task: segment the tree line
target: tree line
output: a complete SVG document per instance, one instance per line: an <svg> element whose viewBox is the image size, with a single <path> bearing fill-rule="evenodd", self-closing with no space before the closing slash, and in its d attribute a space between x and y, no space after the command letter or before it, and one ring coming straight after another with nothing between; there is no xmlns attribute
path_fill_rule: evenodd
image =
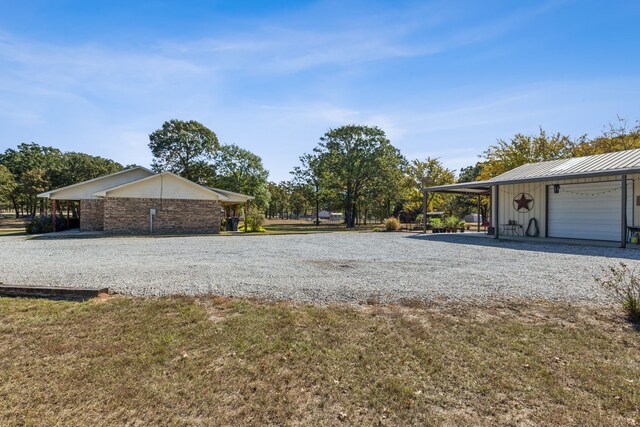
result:
<svg viewBox="0 0 640 427"><path fill-rule="evenodd" d="M113 173L123 169L123 165L109 159L76 152L63 152L56 148L39 145L35 143L23 143L18 145L16 149L7 149L4 153L0 153L0 206L9 207L15 212L16 217L23 216L32 216L47 209L46 200L37 198L37 194L55 188L66 186L107 174Z"/></svg>
<svg viewBox="0 0 640 427"><path fill-rule="evenodd" d="M574 138L560 133L549 133L541 128L537 134L529 135L519 133L506 140L500 139L480 154L478 162L456 171L445 167L439 159L431 157L408 160L392 144L382 129L374 126L348 125L328 130L310 153L303 154L291 172L291 180L278 183L268 181L269 174L259 156L234 144L221 144L214 132L196 121L169 120L149 136L149 148L153 156L152 168L156 171L170 171L203 185L255 196L254 210L270 218L315 217L319 208L343 213L347 228L395 216L406 222L415 220L422 208L422 188L453 183L488 179L527 163L640 148L640 123L631 124L621 117L617 122L609 125L595 139L582 135ZM0 154L0 206L11 206L16 215L33 215L46 208L45 201L36 198L38 193L122 170L124 166L111 160L81 153L63 152L55 148L32 143L19 145ZM427 201L430 210L443 211L450 215L462 216L476 210L476 199L468 196L429 193ZM481 206L486 216L487 201Z"/></svg>

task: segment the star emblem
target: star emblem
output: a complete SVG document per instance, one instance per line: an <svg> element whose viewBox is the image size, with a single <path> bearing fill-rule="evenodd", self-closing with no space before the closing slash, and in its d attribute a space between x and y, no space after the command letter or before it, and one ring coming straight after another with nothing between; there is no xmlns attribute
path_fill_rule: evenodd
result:
<svg viewBox="0 0 640 427"><path fill-rule="evenodd" d="M529 205L533 202L533 198L529 195L525 193L522 193L513 200L514 204L514 208L518 211L523 211L527 212L531 210L532 207Z"/></svg>

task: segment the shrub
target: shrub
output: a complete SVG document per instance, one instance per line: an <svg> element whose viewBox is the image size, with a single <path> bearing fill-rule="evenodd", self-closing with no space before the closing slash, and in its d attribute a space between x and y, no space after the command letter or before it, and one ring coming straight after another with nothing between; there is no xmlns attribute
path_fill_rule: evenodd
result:
<svg viewBox="0 0 640 427"><path fill-rule="evenodd" d="M243 232L246 226L249 232L263 232L267 231L263 227L264 221L265 219L263 214L256 208L252 206L249 210L245 218L245 227L239 227Z"/></svg>
<svg viewBox="0 0 640 427"><path fill-rule="evenodd" d="M640 279L635 271L637 269L630 270L626 264L620 262L619 266L613 265L604 270L604 277L600 278L596 277L594 281L608 291L622 304L624 309L631 320L640 321Z"/></svg>
<svg viewBox="0 0 640 427"><path fill-rule="evenodd" d="M35 234L48 233L53 232L53 219L51 215L42 215L27 219L25 222L25 230L27 234ZM57 231L62 231L67 229L66 225L66 219L61 216L56 216Z"/></svg>
<svg viewBox="0 0 640 427"><path fill-rule="evenodd" d="M445 218L444 223L446 228L457 228L460 226L458 225L460 221L457 217L453 216L448 216L450 217Z"/></svg>
<svg viewBox="0 0 640 427"><path fill-rule="evenodd" d="M437 229L445 227L444 226L442 219L438 218L434 218L430 220L430 224L432 225L432 228L437 228Z"/></svg>
<svg viewBox="0 0 640 427"><path fill-rule="evenodd" d="M390 218L385 219L384 224L385 230L388 231L395 231L399 230L401 226L400 222L397 218L393 217L388 217Z"/></svg>

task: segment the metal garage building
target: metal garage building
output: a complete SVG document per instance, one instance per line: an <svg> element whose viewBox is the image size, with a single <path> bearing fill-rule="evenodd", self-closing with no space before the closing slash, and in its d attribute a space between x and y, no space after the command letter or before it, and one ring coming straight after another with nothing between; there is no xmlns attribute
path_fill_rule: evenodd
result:
<svg viewBox="0 0 640 427"><path fill-rule="evenodd" d="M619 242L623 248L632 236L639 231L635 226L640 225L640 149L635 149L611 153L523 165L490 180L425 188L423 192L457 193L491 197L491 228L495 237L550 238L590 240Z"/></svg>

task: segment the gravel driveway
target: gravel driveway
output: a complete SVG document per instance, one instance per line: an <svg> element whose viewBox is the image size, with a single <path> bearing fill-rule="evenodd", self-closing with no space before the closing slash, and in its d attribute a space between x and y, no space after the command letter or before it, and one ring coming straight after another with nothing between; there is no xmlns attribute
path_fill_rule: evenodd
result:
<svg viewBox="0 0 640 427"><path fill-rule="evenodd" d="M440 297L469 300L496 296L607 303L607 297L594 285L593 274L601 274L601 267L623 261L633 264L640 259L640 251L584 246L496 241L467 233L463 235L410 235L402 233L330 233L322 234L267 236L209 236L157 238L135 237L36 239L15 236L0 238L0 283L20 285L50 285L88 287L108 287L115 292L137 295L196 294L210 293L223 295L296 300L306 302L358 302L372 300L391 302L407 299L427 300Z"/></svg>

